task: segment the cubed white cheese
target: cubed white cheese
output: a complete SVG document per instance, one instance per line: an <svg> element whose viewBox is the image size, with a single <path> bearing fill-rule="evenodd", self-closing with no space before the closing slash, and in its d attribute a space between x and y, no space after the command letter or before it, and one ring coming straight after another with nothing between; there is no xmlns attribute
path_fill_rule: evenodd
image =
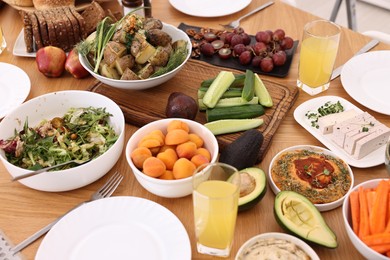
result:
<svg viewBox="0 0 390 260"><path fill-rule="evenodd" d="M337 123L339 123L351 118L357 115L358 114L355 110L351 109L339 113L331 114L324 116L318 118L318 122L319 130L320 130L322 134L328 134L333 132L333 126Z"/></svg>
<svg viewBox="0 0 390 260"><path fill-rule="evenodd" d="M357 115L352 118L343 121L339 123L336 123L333 127L333 132L331 138L334 142L342 148L344 147L345 137L346 134L351 131L362 128L363 125L367 125L373 122L376 122L375 118L366 112Z"/></svg>
<svg viewBox="0 0 390 260"><path fill-rule="evenodd" d="M390 135L390 129L384 125L380 126L376 131L365 137L357 141L356 144L355 150L353 156L358 160L364 157L377 149L382 146L385 145Z"/></svg>
<svg viewBox="0 0 390 260"><path fill-rule="evenodd" d="M344 150L350 154L353 155L355 150L356 144L357 141L371 134L379 129L383 127L383 126L384 125L379 122L374 123L354 130L349 132L345 135Z"/></svg>

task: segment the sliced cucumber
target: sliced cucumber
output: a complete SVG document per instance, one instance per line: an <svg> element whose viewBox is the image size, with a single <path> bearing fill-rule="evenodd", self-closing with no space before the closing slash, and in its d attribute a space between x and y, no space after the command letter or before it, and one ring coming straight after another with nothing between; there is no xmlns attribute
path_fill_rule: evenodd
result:
<svg viewBox="0 0 390 260"><path fill-rule="evenodd" d="M222 107L226 107L241 106L247 104L258 104L259 100L258 101L258 97L254 97L252 100L248 101L246 101L240 97L234 97L230 98L221 98L217 103L215 107L215 108ZM207 108L207 106L203 104L203 99L198 99L198 102L199 110L206 110Z"/></svg>
<svg viewBox="0 0 390 260"><path fill-rule="evenodd" d="M230 88L226 90L221 97L222 98L239 97L241 97L242 93L242 88L240 87L228 87ZM200 87L197 93L198 99L203 99L204 96L208 89L208 87Z"/></svg>
<svg viewBox="0 0 390 260"><path fill-rule="evenodd" d="M249 101L253 99L254 95L254 75L253 71L249 70L246 70L244 85L242 93L242 97L245 101Z"/></svg>
<svg viewBox="0 0 390 260"><path fill-rule="evenodd" d="M256 128L263 124L264 120L261 118L255 118L253 119L227 119L219 120L207 123L204 126L210 130L214 135L218 135L223 134L232 133L246 130Z"/></svg>
<svg viewBox="0 0 390 260"><path fill-rule="evenodd" d="M259 104L260 104L266 107L271 107L273 106L273 102L272 98L264 84L258 75L258 74L255 73L254 78L254 88L255 94L258 98L259 96Z"/></svg>
<svg viewBox="0 0 390 260"><path fill-rule="evenodd" d="M212 83L203 98L203 102L207 107L211 108L215 107L215 106L223 94L229 87L234 80L235 78L233 73L228 71L221 71L216 78Z"/></svg>
<svg viewBox="0 0 390 260"><path fill-rule="evenodd" d="M281 191L276 196L274 204L274 212L276 220L282 228L298 236L306 241L311 242L330 248L336 248L338 245L336 235L327 224L321 214L311 201L304 196L294 191Z"/></svg>
<svg viewBox="0 0 390 260"><path fill-rule="evenodd" d="M262 105L258 104L245 104L247 105L228 107L216 107L211 109L207 109L206 112L206 116L207 122L216 121L216 120L225 119L247 119L259 117L265 113L264 108ZM204 98L203 101L204 103Z"/></svg>
<svg viewBox="0 0 390 260"><path fill-rule="evenodd" d="M234 76L235 78L231 85L230 84L230 88L235 87L242 87L244 84L245 78L245 74L235 74ZM207 79L201 82L201 87L204 88L208 88L216 78L209 78L211 79Z"/></svg>

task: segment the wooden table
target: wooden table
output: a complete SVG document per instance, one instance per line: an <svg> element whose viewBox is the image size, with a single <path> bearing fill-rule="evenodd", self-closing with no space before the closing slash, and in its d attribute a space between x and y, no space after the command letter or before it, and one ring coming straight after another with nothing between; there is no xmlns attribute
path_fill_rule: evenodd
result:
<svg viewBox="0 0 390 260"><path fill-rule="evenodd" d="M192 254L193 259L209 259L210 257L198 254L196 250L192 209L192 196L178 199L166 199L155 196L143 189L134 178L123 153L119 161L105 177L83 188L68 192L54 193L43 192L30 189L17 182L10 182L10 176L2 165L0 165L0 227L15 245L79 203L88 199L93 192L105 182L108 177L117 170L125 174L125 178L114 195L142 197L157 202L171 210L183 223L191 240ZM50 92L71 89L85 90L96 81L91 77L77 81L69 74L64 74L60 79L47 78L38 72L34 58L14 57L11 50L22 27L22 23L17 11L6 4L0 11L0 20L8 45L7 51L0 55L0 62L12 63L24 69L31 79L32 87L28 99ZM242 21L242 26L248 33L253 34L260 30L282 28L294 39L301 39L303 25L317 17L277 1L274 5ZM240 246L251 237L264 232L283 232L274 219L272 209L275 195L269 189L263 200L255 208L239 214L231 259L233 259ZM266 171L273 156L282 149L294 145L307 144L323 146L320 142L299 125L293 118L293 111L299 104L313 98L302 91L295 104L282 122L263 161L258 165ZM227 22L266 2L266 0L253 0L249 6L241 11L228 17L210 18L191 17L181 13L172 7L167 0L153 1L153 16L176 26L181 22L193 25L218 28L219 24ZM316 246L312 246L322 259L358 259L362 257L350 242L345 231L342 216L341 207L337 209L323 213L324 218L337 235L339 244L338 248L333 250ZM344 63L370 39L343 27L340 52L336 62L336 66ZM330 89L320 95L335 95L345 98L360 108L367 111L386 125L390 127L390 117L375 112L354 101L344 90L339 78L331 82ZM355 184L374 178L388 177L384 164L375 167L363 169L353 168L355 179ZM280 83L295 86L297 75L299 48L293 60L289 75L285 78L276 78L264 77ZM33 259L42 240L42 238L21 252L29 259ZM133 125L126 125L126 142L136 129ZM374 50L390 49L389 45L379 44ZM107 3L116 6L116 2Z"/></svg>

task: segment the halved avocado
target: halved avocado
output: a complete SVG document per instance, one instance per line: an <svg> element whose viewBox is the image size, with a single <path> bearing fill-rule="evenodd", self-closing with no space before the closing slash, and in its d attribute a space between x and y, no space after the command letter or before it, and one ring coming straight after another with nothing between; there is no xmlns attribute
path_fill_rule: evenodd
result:
<svg viewBox="0 0 390 260"><path fill-rule="evenodd" d="M239 171L241 177L240 194L238 211L242 211L247 210L253 207L263 198L266 193L267 188L266 183L266 178L265 174L262 169L255 167L250 167Z"/></svg>
<svg viewBox="0 0 390 260"><path fill-rule="evenodd" d="M306 241L330 248L336 248L338 245L337 238L335 234L327 224L321 214L311 201L304 196L294 191L281 191L276 196L274 204L274 214L277 221L283 229L301 238Z"/></svg>

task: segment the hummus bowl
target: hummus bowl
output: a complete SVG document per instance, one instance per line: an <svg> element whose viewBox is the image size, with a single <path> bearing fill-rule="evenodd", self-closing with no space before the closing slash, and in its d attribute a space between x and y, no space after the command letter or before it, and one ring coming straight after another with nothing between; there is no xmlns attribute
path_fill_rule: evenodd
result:
<svg viewBox="0 0 390 260"><path fill-rule="evenodd" d="M346 195L353 187L354 183L354 178L353 173L349 165L331 151L321 147L308 145L300 145L287 148L279 152L271 161L268 173L268 181L275 195L282 190L291 190L300 193L309 199L316 207L320 211L327 211L341 206Z"/></svg>
<svg viewBox="0 0 390 260"><path fill-rule="evenodd" d="M312 248L306 243L300 239L294 236L288 234L282 233L272 232L270 233L265 233L252 237L241 246L236 255L235 260L265 259L272 259L272 256L276 255L281 256L286 259L290 259L289 256L297 257L297 259L306 259L319 260L320 258ZM278 247L281 243L284 245L282 249Z"/></svg>

